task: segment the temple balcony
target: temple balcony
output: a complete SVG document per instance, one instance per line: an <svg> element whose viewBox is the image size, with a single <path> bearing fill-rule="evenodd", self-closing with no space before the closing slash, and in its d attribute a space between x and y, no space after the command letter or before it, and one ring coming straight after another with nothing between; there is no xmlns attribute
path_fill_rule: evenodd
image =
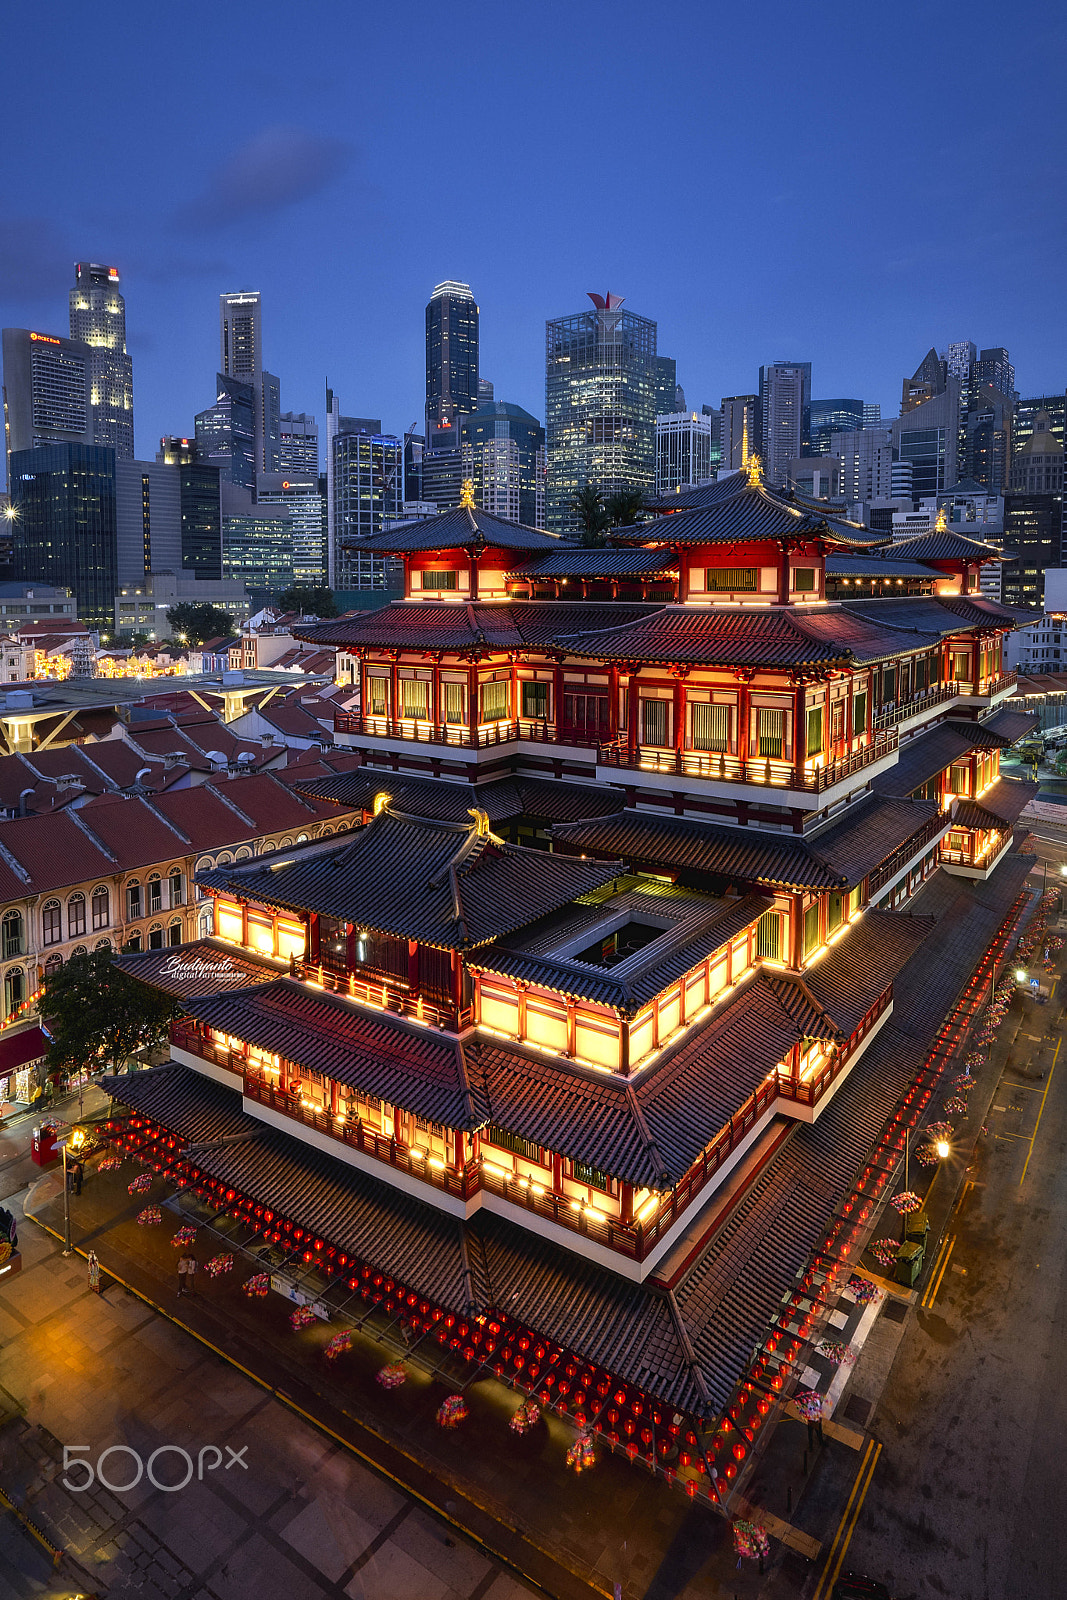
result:
<svg viewBox="0 0 1067 1600"><path fill-rule="evenodd" d="M1013 831L1009 827L1003 832L984 836L969 830L954 830L947 833L941 852L941 866L947 873L980 881L988 879L1013 843Z"/></svg>
<svg viewBox="0 0 1067 1600"><path fill-rule="evenodd" d="M359 711L337 711L334 721L335 740L337 744L385 754L406 753L415 745L428 756L457 758L475 764L485 758L492 759L502 747L519 748L525 745L546 746L592 752L598 748L598 730L562 727L550 719L501 719L478 725L455 723L440 724L422 720L366 715Z"/></svg>
<svg viewBox="0 0 1067 1600"><path fill-rule="evenodd" d="M964 707L989 708L1001 702L1014 694L1017 686L1018 676L1016 672L1012 671L998 675L982 678L976 681L959 681L955 686L959 693L959 704Z"/></svg>
<svg viewBox="0 0 1067 1600"><path fill-rule="evenodd" d="M884 708L873 715L872 726L877 731L893 728L903 729L920 721L936 709L942 714L951 705L959 701L961 697L961 686L955 682L949 682L913 695L908 699Z"/></svg>
<svg viewBox="0 0 1067 1600"><path fill-rule="evenodd" d="M676 750L639 745L633 750L624 737L600 747L596 776L606 782L617 781L620 768L648 787L662 787L662 778L669 775L694 780L702 792L730 797L741 787L749 791L745 798L753 801L772 798L775 805L802 805L816 797L820 806L834 803L855 787L855 778L862 773L864 782L891 768L896 759L899 735L896 727L876 730L863 747L832 761L820 757L791 761L767 755L744 758L729 754L684 749Z"/></svg>

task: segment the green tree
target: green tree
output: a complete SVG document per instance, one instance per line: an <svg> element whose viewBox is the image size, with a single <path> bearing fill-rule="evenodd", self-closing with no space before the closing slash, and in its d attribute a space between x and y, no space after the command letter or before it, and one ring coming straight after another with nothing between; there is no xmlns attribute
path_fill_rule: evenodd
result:
<svg viewBox="0 0 1067 1600"><path fill-rule="evenodd" d="M294 585L277 596L276 605L284 611L297 611L305 615L328 619L338 617L339 610L332 591L326 586L315 587L306 585Z"/></svg>
<svg viewBox="0 0 1067 1600"><path fill-rule="evenodd" d="M46 980L41 1006L52 1036L47 1059L51 1071L69 1073L110 1063L119 1066L137 1050L157 1046L166 1038L168 1021L175 1013L174 1001L130 977L113 964L111 950L99 950L89 954L73 956Z"/></svg>
<svg viewBox="0 0 1067 1600"><path fill-rule="evenodd" d="M174 639L193 646L200 645L213 638L231 636L236 631L232 617L226 610L208 603L185 601L167 609L166 616Z"/></svg>
<svg viewBox="0 0 1067 1600"><path fill-rule="evenodd" d="M629 527L643 520L646 510L644 496L640 490L621 490L612 494L607 500L605 508L610 527Z"/></svg>
<svg viewBox="0 0 1067 1600"><path fill-rule="evenodd" d="M587 484L580 489L573 502L572 506L580 527L580 542L585 547L595 547L604 545L604 534L608 524L608 516L600 491L595 485Z"/></svg>

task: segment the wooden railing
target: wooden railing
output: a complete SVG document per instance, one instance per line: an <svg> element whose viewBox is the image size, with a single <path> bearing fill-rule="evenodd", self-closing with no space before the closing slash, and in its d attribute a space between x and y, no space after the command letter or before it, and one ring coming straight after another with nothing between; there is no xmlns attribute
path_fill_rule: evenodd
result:
<svg viewBox="0 0 1067 1600"><path fill-rule="evenodd" d="M864 747L837 760L821 765L802 760L794 762L771 757L740 758L726 753L703 752L686 749L678 751L641 746L631 753L625 736L601 746L598 761L606 766L700 777L721 781L820 793L895 752L898 746L898 735L895 729L877 730Z"/></svg>
<svg viewBox="0 0 1067 1600"><path fill-rule="evenodd" d="M550 719L501 719L475 726L455 723L435 723L428 720L367 715L359 711L337 711L334 720L334 732L366 737L387 737L412 742L480 749L521 741L596 748L598 733L559 725Z"/></svg>
<svg viewBox="0 0 1067 1600"><path fill-rule="evenodd" d="M336 970L325 964L316 963L295 956L289 965L293 976L309 983L320 985L325 991L342 995L378 1010L388 1011L450 1031L457 1031L470 1025L473 1017L473 1007L467 1007L458 1012L453 1005L411 994L407 982L395 976L384 975L375 981Z"/></svg>
<svg viewBox="0 0 1067 1600"><path fill-rule="evenodd" d="M981 679L977 689L978 695L991 697L1015 686L1018 680L1017 672L1011 671L994 678Z"/></svg>
<svg viewBox="0 0 1067 1600"><path fill-rule="evenodd" d="M868 875L868 898L872 897L910 860L927 844L946 828L949 820L945 814L939 813L931 818Z"/></svg>
<svg viewBox="0 0 1067 1600"><path fill-rule="evenodd" d="M959 698L962 691L956 682L949 682L918 693L907 700L886 708L874 714L872 720L874 728L878 730L893 727L925 710Z"/></svg>

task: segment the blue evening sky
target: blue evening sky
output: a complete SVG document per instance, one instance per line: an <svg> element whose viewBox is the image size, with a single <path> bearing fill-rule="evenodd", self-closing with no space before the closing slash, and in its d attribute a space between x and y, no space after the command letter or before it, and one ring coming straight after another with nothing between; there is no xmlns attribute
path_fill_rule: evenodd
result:
<svg viewBox="0 0 1067 1600"><path fill-rule="evenodd" d="M811 359L814 395L871 398L895 415L902 383L930 346L966 338L1009 347L1024 395L1067 385L1064 182L1066 13L1062 3L918 0L875 6L850 0L636 3L632 0L455 0L372 6L361 0L195 0L172 7L10 0L4 18L4 203L0 219L0 322L64 333L74 259L102 260L120 267L134 366L137 455L151 458L161 432L185 433L215 393L218 292L252 286L263 291L266 365L281 376L283 408L323 413L327 375L348 413L377 415L396 433L423 416L425 299L440 278L468 279L481 306L482 369L497 393L544 417L544 320L586 307L586 290L612 291L659 324L659 351L675 356L690 406L753 388L761 361Z"/></svg>

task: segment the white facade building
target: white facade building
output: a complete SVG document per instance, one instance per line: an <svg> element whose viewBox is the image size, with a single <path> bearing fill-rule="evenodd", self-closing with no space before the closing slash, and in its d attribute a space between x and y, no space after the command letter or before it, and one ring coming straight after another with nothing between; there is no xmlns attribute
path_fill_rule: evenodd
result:
<svg viewBox="0 0 1067 1600"><path fill-rule="evenodd" d="M689 412L660 415L656 417L656 465L655 490L657 495L673 492L681 488L709 481L712 476L711 462L713 437L713 422L710 416Z"/></svg>

